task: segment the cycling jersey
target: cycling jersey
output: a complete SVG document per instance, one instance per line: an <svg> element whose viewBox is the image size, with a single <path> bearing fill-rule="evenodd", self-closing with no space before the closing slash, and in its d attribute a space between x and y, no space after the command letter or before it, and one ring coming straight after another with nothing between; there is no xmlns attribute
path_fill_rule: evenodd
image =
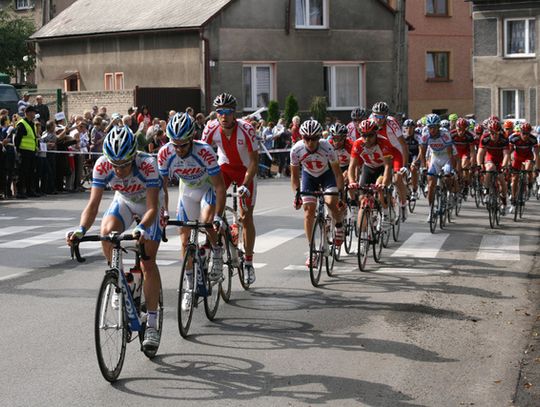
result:
<svg viewBox="0 0 540 407"><path fill-rule="evenodd" d="M383 166L385 157L393 157L397 152L386 138L377 135L377 142L371 147L366 146L366 141L362 138L356 141L353 146L351 157L359 159L359 165L364 165L371 168L377 168Z"/></svg>
<svg viewBox="0 0 540 407"><path fill-rule="evenodd" d="M415 129L413 135L411 136L404 136L405 141L408 147L409 155L409 163L411 163L419 154L419 146L421 138L421 133L419 129Z"/></svg>
<svg viewBox="0 0 540 407"><path fill-rule="evenodd" d="M427 174L430 175L437 175L442 171L446 174L450 174L452 171L451 160L451 156L448 152L448 147L453 147L453 142L449 131L445 129L440 128L436 137L431 136L427 127L425 127L422 136L421 145L427 148L430 152L431 156L430 163ZM452 154L454 153L452 148Z"/></svg>
<svg viewBox="0 0 540 407"><path fill-rule="evenodd" d="M491 162L495 164L499 167L502 163L504 156L504 152L509 150L509 141L500 135L496 142L489 133L485 133L480 142L480 148L484 148L486 152L485 159L486 162Z"/></svg>
<svg viewBox="0 0 540 407"><path fill-rule="evenodd" d="M513 147L512 160L512 168L517 170L521 169L522 164L526 161L533 160L534 156L534 151L537 145L537 140L530 134L524 141L521 137L521 133L513 133L509 138L509 144Z"/></svg>
<svg viewBox="0 0 540 407"><path fill-rule="evenodd" d="M457 154L460 158L465 157L470 157L470 144L474 144L475 140L474 135L467 130L461 135L458 133L457 129L453 129L450 133L455 146L457 150Z"/></svg>
<svg viewBox="0 0 540 407"><path fill-rule="evenodd" d="M334 138L329 138L328 140L335 150L338 157L340 167L343 169L344 167L348 167L350 160L353 143L350 139L346 139L341 148L336 148Z"/></svg>
<svg viewBox="0 0 540 407"><path fill-rule="evenodd" d="M302 166L302 171L307 173L314 177L319 177L326 171L329 169L329 164L338 162L338 158L336 152L328 140L321 139L317 148L314 152L309 152L306 147L303 140L298 141L292 148L290 153L291 165L296 166Z"/></svg>
<svg viewBox="0 0 540 407"><path fill-rule="evenodd" d="M347 131L348 129L347 138L352 142L353 142L360 138L360 133L358 129L358 123L353 120L349 123L347 125Z"/></svg>
<svg viewBox="0 0 540 407"><path fill-rule="evenodd" d="M403 156L403 150L401 145L399 139L403 137L402 129L398 122L395 118L391 116L387 116L385 125L377 131L377 134L382 136L388 139L388 140L401 156ZM393 158L396 159L396 157Z"/></svg>

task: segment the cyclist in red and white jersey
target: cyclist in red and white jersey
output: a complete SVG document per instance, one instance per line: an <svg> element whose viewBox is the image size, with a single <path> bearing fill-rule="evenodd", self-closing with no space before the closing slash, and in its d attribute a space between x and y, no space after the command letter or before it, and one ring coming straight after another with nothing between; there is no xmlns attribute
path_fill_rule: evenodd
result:
<svg viewBox="0 0 540 407"><path fill-rule="evenodd" d="M354 143L358 139L360 138L360 133L358 127L360 123L364 120L368 118L369 114L365 109L361 108L356 108L351 111L351 117L352 121L348 123L347 127L348 131L347 137Z"/></svg>
<svg viewBox="0 0 540 407"><path fill-rule="evenodd" d="M227 93L222 93L215 98L213 102L218 118L207 123L201 140L217 148L219 163L227 189L234 181L238 186L238 193L245 204L240 206L240 215L243 226L243 235L245 247L245 271L244 276L246 284L253 284L255 280L255 271L253 265L253 253L255 241L255 228L253 220L253 212L256 199L256 175L258 171L259 156L255 130L251 124L241 119L236 119L234 115L236 110L237 102L235 97Z"/></svg>

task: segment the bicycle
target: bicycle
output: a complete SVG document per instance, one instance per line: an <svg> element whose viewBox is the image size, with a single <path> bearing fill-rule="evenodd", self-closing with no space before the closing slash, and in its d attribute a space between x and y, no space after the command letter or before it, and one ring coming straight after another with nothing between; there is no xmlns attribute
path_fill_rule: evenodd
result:
<svg viewBox="0 0 540 407"><path fill-rule="evenodd" d="M500 194L499 190L498 181L499 171L495 170L489 171L483 171L482 173L486 175L489 174L491 175L490 183L488 187L487 194L485 199L485 203L488 214L490 226L491 230L495 228L495 226L500 225L500 219L501 215L500 210Z"/></svg>
<svg viewBox="0 0 540 407"><path fill-rule="evenodd" d="M198 238L199 231L205 231L206 228L212 228L214 224L208 223L202 223L199 221L183 221L169 220L167 225L185 227L191 229L190 236L184 255L180 278L178 293L178 305L177 316L179 332L183 338L187 338L193 314L194 308L198 308L202 298L204 305L205 314L210 321L214 320L216 314L219 306L221 281L213 281L209 279L208 271L211 267L211 261L212 257L211 253L199 245ZM189 300L186 307L182 307L183 298L187 295ZM188 266L193 268L191 278L187 276ZM204 246L209 247L206 243Z"/></svg>
<svg viewBox="0 0 540 407"><path fill-rule="evenodd" d="M425 168L420 168L419 170L419 174L418 189L421 190L424 197L425 199L427 196L427 186L428 182L427 177L427 169Z"/></svg>
<svg viewBox="0 0 540 407"><path fill-rule="evenodd" d="M431 233L435 233L437 221L441 230L446 226L446 220L451 221L448 201L449 191L443 179L450 176L441 172L433 176L437 178L434 196L433 203L430 207L430 213L429 224Z"/></svg>
<svg viewBox="0 0 540 407"><path fill-rule="evenodd" d="M387 229L390 228L392 229L392 236L394 241L397 242L399 236L401 221L401 209L398 203L399 199L397 192L393 185L388 186L390 187L385 187L383 191L383 197L385 202L387 206L388 214L388 218L383 226ZM383 245L386 249L389 244L390 233L389 233L383 237Z"/></svg>
<svg viewBox="0 0 540 407"><path fill-rule="evenodd" d="M346 202L346 213L344 221L344 235L345 233L344 243L345 253L350 254L352 250L353 235L357 235L357 229L358 205L351 205L351 200L348 196Z"/></svg>
<svg viewBox="0 0 540 407"><path fill-rule="evenodd" d="M533 172L532 170L513 170L512 173L519 174L518 183L518 188L515 202L514 213L514 221L517 222L519 216L520 220L523 216L523 214L525 203L528 198L528 178L529 174Z"/></svg>
<svg viewBox="0 0 540 407"><path fill-rule="evenodd" d="M472 197L475 201L476 208L480 208L480 206L484 205L484 189L482 181L481 173L481 166L476 165L476 166L471 167L472 174L471 183L469 191Z"/></svg>
<svg viewBox="0 0 540 407"><path fill-rule="evenodd" d="M340 192L306 191L301 191L300 195L313 196L317 198L317 205L315 219L312 231L309 254L309 263L310 279L313 286L318 288L323 265L323 259L325 262L325 267L327 275L333 277L333 269L335 258L335 245L333 239L333 226L329 216L325 215L325 206L324 196L338 196Z"/></svg>
<svg viewBox="0 0 540 407"><path fill-rule="evenodd" d="M110 269L106 270L100 287L95 310L94 331L96 353L100 370L104 378L110 382L115 382L122 370L126 351L126 345L138 337L141 349L145 356L151 359L156 355L158 348L146 349L142 347L146 325L146 306L143 287L144 283L144 276L140 269L140 259L148 259L144 251L144 245L137 248L130 248L135 254L135 265L128 273L124 273L122 253L127 253L127 249L122 246L121 242L126 241L137 240L130 234L122 235L117 232L111 232L108 236L94 235L87 235L74 242L71 248L71 258L75 256L78 262L82 263L87 260L81 256L79 249L79 243L89 241L105 241L113 244L111 265ZM158 305L157 330L161 338L163 322L163 294L161 286ZM141 274L140 285L135 285L133 275L135 271ZM132 290L129 285L130 279L133 286Z"/></svg>

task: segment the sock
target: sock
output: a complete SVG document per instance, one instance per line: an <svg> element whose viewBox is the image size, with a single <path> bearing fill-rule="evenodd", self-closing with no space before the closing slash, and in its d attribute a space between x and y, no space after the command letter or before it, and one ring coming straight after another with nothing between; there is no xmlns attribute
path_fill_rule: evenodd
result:
<svg viewBox="0 0 540 407"><path fill-rule="evenodd" d="M336 223L335 226L336 228L340 228L344 226L343 225L340 221L340 223Z"/></svg>
<svg viewBox="0 0 540 407"><path fill-rule="evenodd" d="M157 326L157 319L158 311L148 311L147 323L147 327L156 328Z"/></svg>
<svg viewBox="0 0 540 407"><path fill-rule="evenodd" d="M188 288L191 289L193 288L193 271L192 269L190 270L186 270L185 276L187 279L188 284Z"/></svg>
<svg viewBox="0 0 540 407"><path fill-rule="evenodd" d="M253 255L245 255L245 264L247 264L252 265L253 259Z"/></svg>

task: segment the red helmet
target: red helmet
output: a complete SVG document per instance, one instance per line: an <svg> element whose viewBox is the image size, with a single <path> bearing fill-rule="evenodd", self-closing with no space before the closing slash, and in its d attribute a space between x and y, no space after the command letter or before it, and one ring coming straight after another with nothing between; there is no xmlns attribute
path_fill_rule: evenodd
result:
<svg viewBox="0 0 540 407"><path fill-rule="evenodd" d="M359 130L361 134L365 134L374 133L378 128L378 126L376 122L372 119L368 119L362 121L359 126Z"/></svg>
<svg viewBox="0 0 540 407"><path fill-rule="evenodd" d="M493 115L491 116L490 116L488 120L491 121L496 121L500 122L500 118L498 116L494 115Z"/></svg>
<svg viewBox="0 0 540 407"><path fill-rule="evenodd" d="M482 135L484 132L484 127L480 124L479 124L475 126L474 131L476 135Z"/></svg>
<svg viewBox="0 0 540 407"><path fill-rule="evenodd" d="M521 132L525 134L530 134L532 130L532 127L530 123L526 122L521 125Z"/></svg>
<svg viewBox="0 0 540 407"><path fill-rule="evenodd" d="M501 124L499 120L489 120L488 125L488 130L492 132L497 132L501 131Z"/></svg>
<svg viewBox="0 0 540 407"><path fill-rule="evenodd" d="M514 123L510 120L506 120L503 125L503 127L505 130L509 130L511 131L514 127Z"/></svg>
<svg viewBox="0 0 540 407"><path fill-rule="evenodd" d="M469 124L467 120L463 118L459 118L456 123L456 127L461 130L465 130L468 128Z"/></svg>

